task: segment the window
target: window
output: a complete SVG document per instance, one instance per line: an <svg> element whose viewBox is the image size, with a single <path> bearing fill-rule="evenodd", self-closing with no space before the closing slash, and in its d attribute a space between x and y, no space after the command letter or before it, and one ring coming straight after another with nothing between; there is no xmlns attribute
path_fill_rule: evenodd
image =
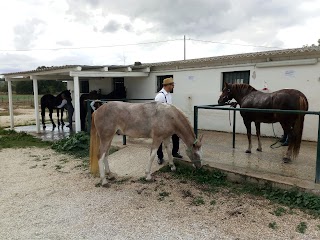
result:
<svg viewBox="0 0 320 240"><path fill-rule="evenodd" d="M169 77L173 78L173 75L164 75L160 76L157 76L157 87L156 92L159 92L162 88L162 83L165 78L171 78ZM172 90L171 93L173 92Z"/></svg>
<svg viewBox="0 0 320 240"><path fill-rule="evenodd" d="M124 87L124 78L122 77L115 77L117 78L113 78L113 88L114 92L116 90L123 89Z"/></svg>
<svg viewBox="0 0 320 240"><path fill-rule="evenodd" d="M249 84L250 75L250 71L236 71L232 72L223 72L223 80L222 84L221 89L222 90L224 86L224 83L245 83Z"/></svg>
<svg viewBox="0 0 320 240"><path fill-rule="evenodd" d="M83 80L81 81L80 82L80 92L83 93L89 93L89 81L87 80Z"/></svg>

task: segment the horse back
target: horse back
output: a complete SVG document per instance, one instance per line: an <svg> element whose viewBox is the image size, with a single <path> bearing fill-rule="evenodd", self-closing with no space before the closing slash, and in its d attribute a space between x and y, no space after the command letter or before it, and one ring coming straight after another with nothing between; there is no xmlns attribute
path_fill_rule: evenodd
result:
<svg viewBox="0 0 320 240"><path fill-rule="evenodd" d="M308 102L306 96L301 92L297 90L293 89L283 89L270 93L265 93L258 91L253 92L249 94L245 97L241 106L243 108L250 108L269 109L292 110L308 110ZM241 112L241 115L245 118L249 119L252 121L257 121L261 122L270 123L278 122L280 118L284 118L289 115L269 113L245 112Z"/></svg>
<svg viewBox="0 0 320 240"><path fill-rule="evenodd" d="M172 135L170 125L170 119L175 116L175 108L171 105L154 102L144 103L135 103L117 102L115 101L106 103L96 110L95 115L95 124L98 131L103 132L114 131L120 129L123 134L133 137L141 137L147 138L151 137L159 131L169 136Z"/></svg>

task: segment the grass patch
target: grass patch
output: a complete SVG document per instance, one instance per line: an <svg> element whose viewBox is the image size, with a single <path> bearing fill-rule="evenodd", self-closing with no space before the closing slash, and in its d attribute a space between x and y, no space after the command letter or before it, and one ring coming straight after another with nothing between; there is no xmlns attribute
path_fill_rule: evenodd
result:
<svg viewBox="0 0 320 240"><path fill-rule="evenodd" d="M279 207L273 211L272 214L276 216L281 216L285 214L286 212L287 214L287 210L286 209L282 207Z"/></svg>
<svg viewBox="0 0 320 240"><path fill-rule="evenodd" d="M6 130L2 128L0 128L0 149L9 148L16 148L37 147L42 148L46 147L51 146L52 143L47 141L42 141L42 140L35 137L24 132L17 132L13 130Z"/></svg>
<svg viewBox="0 0 320 240"><path fill-rule="evenodd" d="M302 191L296 188L286 190L274 187L270 184L261 185L249 183L242 183L238 184L227 181L226 174L218 170L198 169L200 170L195 169L189 165L184 163L176 163L177 168L176 172L171 172L170 167L166 166L160 169L160 172L168 172L175 178L191 181L201 184L203 189L213 189L216 191L220 191L227 188L232 193L243 194L249 194L264 197L274 203L289 207L291 211L289 211L282 207L277 208L273 213L277 216L280 216L286 213L294 214L293 209L299 209L318 218L320 217L320 196L310 193Z"/></svg>
<svg viewBox="0 0 320 240"><path fill-rule="evenodd" d="M191 204L197 206L204 205L205 203L204 199L202 198L204 197L199 196L197 197L196 197L192 200Z"/></svg>
<svg viewBox="0 0 320 240"><path fill-rule="evenodd" d="M158 199L159 201L163 201L165 198L166 197L167 197L171 194L168 192L164 191L159 193L159 198Z"/></svg>
<svg viewBox="0 0 320 240"><path fill-rule="evenodd" d="M220 171L216 170L210 170L202 168L200 169L196 169L187 165L188 164L176 164L177 168L177 169L174 173L173 171L173 175L178 178L184 180L188 179L200 184L208 184L212 186L224 186L228 184L227 180L226 179L226 174ZM160 169L160 172L170 172L171 174L171 170L169 166L168 165Z"/></svg>
<svg viewBox="0 0 320 240"><path fill-rule="evenodd" d="M277 223L276 222L272 222L268 224L269 228L270 228L274 230L278 229Z"/></svg>
<svg viewBox="0 0 320 240"><path fill-rule="evenodd" d="M81 132L74 134L71 136L57 141L52 144L52 149L57 150L55 151L59 152L72 155L78 158L89 158L90 140L90 136L88 133L84 132ZM111 147L109 153L110 154L114 153L115 152L119 149L115 147Z"/></svg>
<svg viewBox="0 0 320 240"><path fill-rule="evenodd" d="M304 222L300 222L296 229L297 232L304 234L305 233L307 228L307 224Z"/></svg>

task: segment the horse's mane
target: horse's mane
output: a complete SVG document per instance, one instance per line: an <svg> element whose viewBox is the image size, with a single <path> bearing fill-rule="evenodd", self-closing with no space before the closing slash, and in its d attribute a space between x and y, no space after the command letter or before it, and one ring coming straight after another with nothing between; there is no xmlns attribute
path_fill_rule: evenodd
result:
<svg viewBox="0 0 320 240"><path fill-rule="evenodd" d="M255 88L250 85L245 83L240 83L242 84L235 83L237 84L232 84L232 90L234 90L239 93L245 94L245 95L251 92L256 91L258 91Z"/></svg>
<svg viewBox="0 0 320 240"><path fill-rule="evenodd" d="M194 131L189 121L188 120L188 119L184 112L175 106L173 105L170 106L174 107L177 111L179 116L182 116L179 120L183 121L186 126L188 126L189 130L194 134L195 137Z"/></svg>

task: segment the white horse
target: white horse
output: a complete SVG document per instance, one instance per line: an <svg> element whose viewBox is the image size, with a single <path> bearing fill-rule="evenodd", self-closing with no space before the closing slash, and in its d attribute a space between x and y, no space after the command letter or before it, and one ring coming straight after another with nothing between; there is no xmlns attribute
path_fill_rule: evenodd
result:
<svg viewBox="0 0 320 240"><path fill-rule="evenodd" d="M96 148L99 146L99 151L98 162L100 175L102 186L108 186L108 182L106 178L106 174L110 174L108 159L108 155L112 140L116 132L132 137L141 138L152 138L151 153L149 162L146 169L146 180L151 180L151 166L156 154L158 148L162 142L167 152L170 166L173 172L176 168L173 162L172 152L169 149L170 138L173 134L177 134L187 146L187 154L195 167L201 167L201 141L202 137L198 140L189 121L186 117L179 109L172 105L157 102L141 103L109 102L104 104L94 112L92 116L91 137L91 145Z"/></svg>

